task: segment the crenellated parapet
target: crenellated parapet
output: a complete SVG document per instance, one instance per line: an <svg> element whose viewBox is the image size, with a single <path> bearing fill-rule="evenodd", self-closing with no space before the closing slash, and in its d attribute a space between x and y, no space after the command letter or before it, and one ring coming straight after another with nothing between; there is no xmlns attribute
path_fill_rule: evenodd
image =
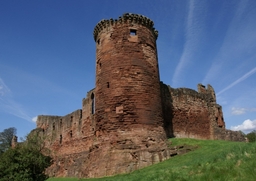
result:
<svg viewBox="0 0 256 181"><path fill-rule="evenodd" d="M120 16L119 19L112 19L112 18L108 20L102 20L95 26L93 34L94 35L94 39L96 42L99 33L104 29L117 24L128 23L133 23L141 25L146 27L152 31L155 36L156 40L158 36L158 31L152 26L154 26L154 22L148 18L142 15L129 13L126 13L122 15L124 16Z"/></svg>

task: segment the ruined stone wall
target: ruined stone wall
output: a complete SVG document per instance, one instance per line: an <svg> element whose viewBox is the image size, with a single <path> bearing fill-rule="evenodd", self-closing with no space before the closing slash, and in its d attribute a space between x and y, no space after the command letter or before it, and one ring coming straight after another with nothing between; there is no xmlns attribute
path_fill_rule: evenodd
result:
<svg viewBox="0 0 256 181"><path fill-rule="evenodd" d="M223 117L222 107L216 103L216 99L215 92L212 86L208 84L207 89L203 84L198 84L198 93L197 91L185 88L181 88L175 89L162 83L161 86L162 101L164 120L164 127L166 131L168 137L194 138L201 139L213 139L218 140L218 139L230 141L245 141L245 137L239 132L228 130L225 129L225 123Z"/></svg>
<svg viewBox="0 0 256 181"><path fill-rule="evenodd" d="M208 108L209 104L204 94L200 94L193 90L185 88L173 89L169 88L172 98L173 117L172 120L173 130L173 134L177 137L195 138L206 139L210 139L210 129L209 112Z"/></svg>
<svg viewBox="0 0 256 181"><path fill-rule="evenodd" d="M167 130L168 135L171 136L188 138L209 139L213 139L213 128L219 124L220 129L225 129L221 107L216 103L216 99L214 91L212 87L208 84L207 90L204 85L198 84L198 92L194 90L185 88L181 88L175 89L163 84L161 86L163 105L163 109L165 121L165 130Z"/></svg>
<svg viewBox="0 0 256 181"><path fill-rule="evenodd" d="M42 115L38 116L37 124L37 128L42 128L43 130L44 136L46 136L49 140L49 144L52 144L56 142L56 141L60 144L69 140L72 138L80 137L82 133L81 127L82 121L82 110L77 110L65 116L48 116Z"/></svg>
<svg viewBox="0 0 256 181"><path fill-rule="evenodd" d="M45 143L47 148L49 148L54 159L54 164L46 171L52 176L78 176L82 174L81 169L84 169L84 160L86 160L91 146L93 145L94 127L94 103L93 105L94 97L93 99L94 90L92 90L87 93L87 97L82 100L82 110L78 110L64 116L50 116L42 115L38 116L37 123L37 130L41 132L40 134L45 138Z"/></svg>

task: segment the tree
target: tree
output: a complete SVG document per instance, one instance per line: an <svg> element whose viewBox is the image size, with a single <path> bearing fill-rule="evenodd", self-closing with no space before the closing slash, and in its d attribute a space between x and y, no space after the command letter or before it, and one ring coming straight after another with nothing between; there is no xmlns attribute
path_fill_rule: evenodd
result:
<svg viewBox="0 0 256 181"><path fill-rule="evenodd" d="M2 132L0 132L0 153L2 153L9 149L11 146L13 136L16 135L16 128L12 127L11 127L7 129L3 129L5 130Z"/></svg>
<svg viewBox="0 0 256 181"><path fill-rule="evenodd" d="M51 165L52 161L51 157L45 155L42 153L47 153L48 150L44 147L43 140L40 136L36 135L29 135L26 140L22 143L18 144L15 148L11 148L6 151L0 155L0 181L44 181L49 177L44 173L45 169Z"/></svg>
<svg viewBox="0 0 256 181"><path fill-rule="evenodd" d="M248 137L249 142L255 142L256 140L256 130L255 130L251 132L246 135L247 139Z"/></svg>

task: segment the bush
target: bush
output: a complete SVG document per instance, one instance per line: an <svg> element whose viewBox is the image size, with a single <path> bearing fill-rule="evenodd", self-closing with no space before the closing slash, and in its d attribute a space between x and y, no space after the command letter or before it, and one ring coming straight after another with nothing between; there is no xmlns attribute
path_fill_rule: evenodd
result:
<svg viewBox="0 0 256 181"><path fill-rule="evenodd" d="M44 148L39 138L34 136L29 138L23 143L18 145L14 148L10 148L2 154L0 156L0 181L42 181L47 179L48 177L44 172L45 169L51 165L51 160L52 160L49 156L45 156L42 152Z"/></svg>
<svg viewBox="0 0 256 181"><path fill-rule="evenodd" d="M256 140L256 130L255 130L251 132L246 135L247 139L248 137L249 142L255 142Z"/></svg>

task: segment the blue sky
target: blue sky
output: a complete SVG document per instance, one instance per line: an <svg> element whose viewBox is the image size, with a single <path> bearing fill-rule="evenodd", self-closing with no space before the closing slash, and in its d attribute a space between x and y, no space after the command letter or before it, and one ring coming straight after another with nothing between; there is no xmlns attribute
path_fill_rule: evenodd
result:
<svg viewBox="0 0 256 181"><path fill-rule="evenodd" d="M178 0L131 0L127 1L115 0L87 1L75 0L55 0L33 1L6 0L0 2L0 130L11 127L16 127L18 136L22 137L36 127L35 121L36 115L65 115L82 107L82 99L95 85L95 44L93 38L93 30L96 24L102 19L116 19L124 13L129 12L145 15L154 21L155 27L160 33L157 42L161 81L175 88L182 87L197 89L197 83L210 84L216 89L217 101L223 108L225 122L228 129L239 130L246 132L256 129L256 32L256 0L250 0L212 0L206 1L196 0L192 1Z"/></svg>

